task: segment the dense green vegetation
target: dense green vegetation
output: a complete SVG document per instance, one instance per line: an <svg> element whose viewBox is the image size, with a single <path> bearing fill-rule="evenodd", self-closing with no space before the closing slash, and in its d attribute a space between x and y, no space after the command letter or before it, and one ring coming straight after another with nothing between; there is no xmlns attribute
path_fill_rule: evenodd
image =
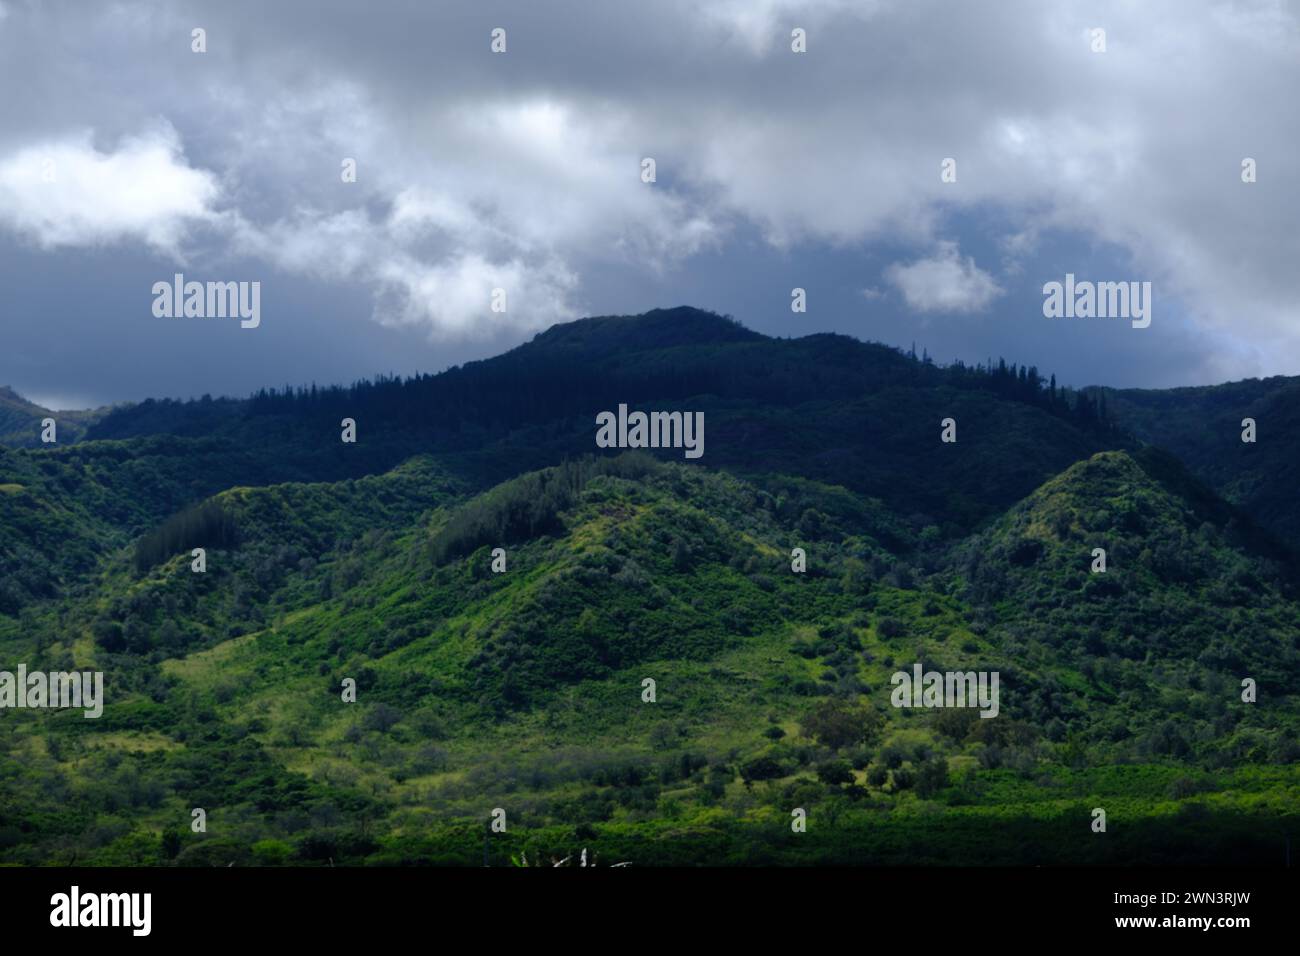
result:
<svg viewBox="0 0 1300 956"><path fill-rule="evenodd" d="M89 440L53 449L0 451L0 669L104 670L107 702L101 719L41 710L0 710L0 863L129 865L534 864L588 851L607 864L1278 863L1297 826L1300 632L1291 550L1170 457L1114 428L1115 400L1064 394L1030 368L947 369L833 336L777 343L724 320L676 312L562 325L503 358L436 377L228 402L150 403L107 415ZM593 414L625 400L706 410L706 457L697 464L668 453L592 455ZM998 671L1001 712L891 707L891 674L917 663L930 670ZM940 417L958 418L958 444L939 443ZM358 445L338 442L339 419L358 419ZM190 571L190 548L207 549L207 572ZM485 830L494 807L506 811L506 833ZM189 829L195 807L207 810L206 833ZM1107 833L1090 830L1095 807L1108 813ZM1093 548L1106 549L1106 573L1092 572ZM807 812L807 833L791 830L793 810ZM806 551L807 572L792 571L793 549ZM505 548L506 571L493 572L492 549ZM1257 683L1258 701L1242 700L1244 678Z"/></svg>
<svg viewBox="0 0 1300 956"><path fill-rule="evenodd" d="M661 472L661 465L650 455L631 454L612 459L587 458L576 462L566 462L556 468L527 474L506 482L456 511L448 523L432 541L434 561L443 562L453 557L462 557L484 546L516 544L562 530L561 512L573 506L581 492L593 478L603 475L615 475L633 480Z"/></svg>
<svg viewBox="0 0 1300 956"><path fill-rule="evenodd" d="M893 349L828 334L787 341L765 338L719 316L680 308L633 318L600 318L556 327L502 357L411 380L381 379L344 388L266 391L248 400L151 401L112 410L91 425L85 439L34 450L0 451L0 484L15 491L0 496L0 609L14 614L31 600L59 595L83 578L93 556L123 546L180 511L231 487L332 481L382 474L416 455L434 454L447 471L475 490L591 452L594 414L624 402L645 407L686 407L706 413L706 462L752 476L779 475L812 479L879 500L891 511L910 518L919 514L948 538L966 534L1081 457L1128 441L1103 420L1092 399L1056 388L1032 369L1009 366L939 368ZM956 446L935 442L942 418L961 421L961 439ZM337 439L344 416L358 421L358 443L346 446Z"/></svg>
<svg viewBox="0 0 1300 956"><path fill-rule="evenodd" d="M1300 538L1300 504L1294 491L1300 483L1300 455L1296 454L1295 437L1300 431L1300 378L1275 377L1204 387L1163 390L1105 390L1111 410L1126 428L1143 440L1171 451L1196 475L1223 498L1241 507L1263 526L1274 529L1280 538L1292 542ZM1248 417L1256 421L1256 442L1242 442L1242 421Z"/></svg>

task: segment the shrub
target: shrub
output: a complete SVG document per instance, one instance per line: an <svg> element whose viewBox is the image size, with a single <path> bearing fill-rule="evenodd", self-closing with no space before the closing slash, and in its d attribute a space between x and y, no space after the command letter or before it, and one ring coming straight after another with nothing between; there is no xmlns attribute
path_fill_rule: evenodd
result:
<svg viewBox="0 0 1300 956"><path fill-rule="evenodd" d="M847 761L837 760L821 764L817 769L817 776L824 783L830 786L835 786L854 783L855 778L851 768Z"/></svg>
<svg viewBox="0 0 1300 956"><path fill-rule="evenodd" d="M948 770L946 758L936 757L925 761L919 765L916 775L916 790L919 795L927 798L936 794L948 786Z"/></svg>
<svg viewBox="0 0 1300 956"><path fill-rule="evenodd" d="M903 636L905 629L902 623L895 618L891 617L882 617L877 624L877 632L879 636L885 639L890 640Z"/></svg>
<svg viewBox="0 0 1300 956"><path fill-rule="evenodd" d="M815 705L803 719L801 726L804 734L835 750L854 744L870 743L878 732L883 721L879 714L869 706L837 700L828 700Z"/></svg>

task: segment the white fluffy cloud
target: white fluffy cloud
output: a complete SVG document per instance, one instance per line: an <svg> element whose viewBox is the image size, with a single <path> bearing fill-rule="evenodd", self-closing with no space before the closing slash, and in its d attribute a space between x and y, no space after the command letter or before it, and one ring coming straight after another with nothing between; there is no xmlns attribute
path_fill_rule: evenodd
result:
<svg viewBox="0 0 1300 956"><path fill-rule="evenodd" d="M89 130L52 142L37 143L0 157L0 224L45 247L92 246L124 240L139 240L156 249L176 255L189 227L218 219L213 206L219 191L215 177L207 171L192 169L186 162L174 129L163 125L149 132L123 140L107 152L95 149Z"/></svg>
<svg viewBox="0 0 1300 956"><path fill-rule="evenodd" d="M560 262L529 264L519 261L489 262L471 253L429 266L414 260L399 260L384 264L377 275L383 294L376 307L376 317L389 324L431 325L448 337L490 333L502 327L517 327L520 323L513 318L510 311L524 304L527 325L538 325L538 316L550 320L576 317L568 301L578 279ZM501 312L485 308L484 295L498 289L505 293Z"/></svg>
<svg viewBox="0 0 1300 956"><path fill-rule="evenodd" d="M318 147L325 153L356 155L359 180L354 184L333 184L311 204L298 203L277 218L239 221L237 247L290 272L366 284L374 290L374 317L384 325L425 327L434 339L461 339L493 334L503 329L532 330L580 315L573 298L581 286L574 262L630 261L648 269L662 269L717 241L722 228L681 197L639 180L639 156L627 146L626 119L618 114L580 116L567 105L541 99L446 108L405 129L370 129L360 143L354 132L324 136ZM506 311L493 311L489 306L495 289L506 292ZM355 196L362 206L338 209L339 197ZM416 146L417 158L403 154Z"/></svg>
<svg viewBox="0 0 1300 956"><path fill-rule="evenodd" d="M886 279L899 290L908 306L917 312L942 312L963 313L984 311L1003 291L991 275L979 268L971 257L962 258L955 243L941 242L933 255L906 264L894 263L887 267L884 273Z"/></svg>

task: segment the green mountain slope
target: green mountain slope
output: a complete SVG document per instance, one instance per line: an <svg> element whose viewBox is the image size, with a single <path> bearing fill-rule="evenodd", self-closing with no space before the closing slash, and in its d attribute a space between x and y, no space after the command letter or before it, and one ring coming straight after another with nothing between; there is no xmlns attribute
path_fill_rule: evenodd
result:
<svg viewBox="0 0 1300 956"><path fill-rule="evenodd" d="M627 403L634 407L702 411L706 419L704 464L749 476L783 474L834 484L883 502L918 527L932 524L947 538L968 532L1077 459L1127 441L1096 420L1094 408L1046 387L1031 369L940 369L887 348L825 334L792 341L763 338L724 318L689 308L629 317L591 319L556 327L509 353L434 376L360 383L350 388L261 394L248 401L146 402L116 410L94 424L84 441L49 448L0 451L0 485L19 494L0 500L0 612L16 613L34 599L62 594L99 555L226 488L284 483L331 481L381 474L415 455L436 455L441 467L471 489L481 490L529 470L547 467L594 451L596 413ZM958 443L939 442L940 422L949 417L958 422ZM343 418L357 421L357 444L339 441ZM37 528L33 525L39 512L60 517Z"/></svg>
<svg viewBox="0 0 1300 956"><path fill-rule="evenodd" d="M588 845L607 862L989 862L1270 860L1296 826L1296 607L1286 596L1286 569L1255 549L1250 530L1161 459L1100 454L1052 479L982 533L952 546L873 499L797 477L743 480L723 472L632 455L576 462L475 495L435 459L417 459L388 474L355 481L233 489L216 497L238 530L229 546L210 549L206 574L191 573L186 540L175 557L137 566L128 547L103 562L95 588L0 622L2 657L51 668L92 665L106 670L112 704L96 722L71 714L10 711L0 723L0 861L152 864L481 862L484 823L495 806L507 811L508 831L491 837L490 861L566 855ZM1001 714L891 707L890 675L920 662L926 669L1000 671ZM1092 541L1108 547L1107 575L1088 575ZM1113 833L1092 834L1089 814L1099 805L1111 814ZM1259 680L1260 703L1239 700L1241 676ZM187 829L192 807L208 811L207 833ZM808 812L808 833L790 831L794 808ZM807 550L807 573L791 571L792 548ZM490 549L500 546L508 569L495 574ZM356 681L356 703L341 699L344 679Z"/></svg>
<svg viewBox="0 0 1300 956"><path fill-rule="evenodd" d="M1171 451L1196 475L1225 499L1239 506L1262 525L1273 530L1278 538L1293 544L1300 540L1300 511L1294 491L1300 483L1300 455L1296 454L1295 437L1300 431L1300 378L1274 377L1206 387L1159 390L1105 390L1109 408L1119 422L1140 439ZM1256 423L1256 442L1242 442L1243 420L1252 417Z"/></svg>
<svg viewBox="0 0 1300 956"><path fill-rule="evenodd" d="M1218 766L1232 765L1240 747L1266 745L1278 761L1296 760L1294 715L1288 708L1248 707L1235 700L1243 679L1254 679L1262 696L1294 701L1294 677L1300 670L1300 619L1294 599L1294 569L1251 547L1258 538L1244 517L1221 505L1216 510L1174 492L1189 481L1178 466L1156 452L1134 456L1107 452L1074 466L1042 487L989 529L956 549L952 559L955 589L971 603L1018 667L1047 661L1055 679L1028 700L1025 716L1060 738L1129 740L1128 759L1147 753L1193 754ZM1245 743L1229 730L1242 722ZM1099 569L1097 548L1105 550L1105 571Z"/></svg>

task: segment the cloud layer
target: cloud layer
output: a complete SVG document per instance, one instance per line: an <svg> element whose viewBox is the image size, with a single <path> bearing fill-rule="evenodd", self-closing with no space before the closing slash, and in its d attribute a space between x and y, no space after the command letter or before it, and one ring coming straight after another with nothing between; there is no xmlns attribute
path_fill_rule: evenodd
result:
<svg viewBox="0 0 1300 956"><path fill-rule="evenodd" d="M1151 331L1196 379L1300 370L1300 254L1298 121L1289 103L1300 80L1300 31L1293 8L1279 2L1091 4L719 0L713 3L389 4L379 11L349 2L41 4L11 0L0 8L0 76L24 94L0 105L0 236L56 257L91 249L257 279L264 273L359 291L379 325L446 342L515 335L612 305L619 276L684 289L720 257L751 258L754 242L798 265L812 299L826 255L856 254L871 307L919 317L964 350L970 321L1002 310L1022 323L1042 320L1024 305L1045 281L1103 268L1094 278L1153 280L1160 310ZM490 52L490 30L507 29L507 53ZM1242 158L1258 161L1258 183L1241 182ZM190 52L193 28L206 29L207 53ZM790 52L793 28L806 30L807 53ZM642 158L656 159L657 182L640 180ZM507 312L490 310L492 289L507 290ZM956 159L956 182L941 182L940 162ZM1090 30L1106 29L1106 52L1093 52ZM342 182L343 160L356 160L356 183Z"/></svg>

